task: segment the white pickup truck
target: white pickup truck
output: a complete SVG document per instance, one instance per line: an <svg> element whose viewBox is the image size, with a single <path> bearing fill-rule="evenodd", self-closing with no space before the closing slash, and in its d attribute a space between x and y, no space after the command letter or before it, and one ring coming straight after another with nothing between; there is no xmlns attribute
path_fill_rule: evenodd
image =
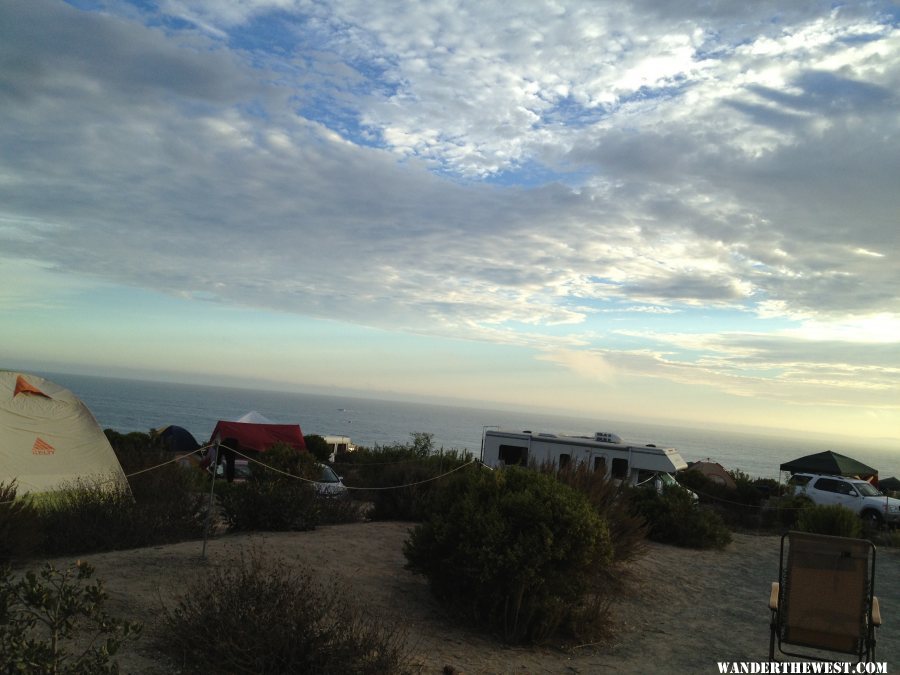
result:
<svg viewBox="0 0 900 675"><path fill-rule="evenodd" d="M900 524L900 500L885 496L873 486L864 480L839 476L821 475L805 473L793 474L789 482L796 495L804 497L819 505L838 504L851 510L861 517L868 525L878 527L885 523L892 525Z"/></svg>

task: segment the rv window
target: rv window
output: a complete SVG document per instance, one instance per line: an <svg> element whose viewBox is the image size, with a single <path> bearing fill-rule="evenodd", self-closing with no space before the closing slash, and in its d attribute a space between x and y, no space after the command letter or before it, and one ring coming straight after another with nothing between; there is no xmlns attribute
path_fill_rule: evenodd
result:
<svg viewBox="0 0 900 675"><path fill-rule="evenodd" d="M563 453L559 455L559 460L558 465L560 469L562 469L569 465L571 458L572 457L568 454Z"/></svg>
<svg viewBox="0 0 900 675"><path fill-rule="evenodd" d="M594 471L598 471L605 475L606 473L606 461L605 457L599 456L594 457L593 467Z"/></svg>
<svg viewBox="0 0 900 675"><path fill-rule="evenodd" d="M623 479L627 478L628 472L628 463L627 459L621 458L614 458L612 461L612 477L616 479Z"/></svg>
<svg viewBox="0 0 900 675"><path fill-rule="evenodd" d="M526 465L527 461L527 447L506 445L500 445L498 459L508 465Z"/></svg>

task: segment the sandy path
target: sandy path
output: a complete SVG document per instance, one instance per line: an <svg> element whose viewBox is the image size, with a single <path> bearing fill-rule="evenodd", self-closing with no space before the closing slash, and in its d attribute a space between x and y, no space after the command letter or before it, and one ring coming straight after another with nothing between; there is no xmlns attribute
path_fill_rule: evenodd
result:
<svg viewBox="0 0 900 675"><path fill-rule="evenodd" d="M768 647L768 588L777 573L779 538L738 534L726 551L697 551L650 544L647 555L634 565L632 591L615 609L618 632L607 644L567 651L550 648L507 648L451 623L431 597L423 579L403 570L402 544L411 525L404 523L366 523L318 528L311 532L224 536L209 542L206 561L201 559L202 542L187 542L173 545L83 556L97 568L96 577L103 580L110 595L109 609L113 615L144 620L145 634L138 643L128 645L119 660L123 672L157 674L178 672L178 664L157 653L151 638L159 629L161 603L171 603L173 598L210 565L224 564L255 545L284 558L309 564L316 570L331 570L334 578L349 585L354 596L376 613L407 622L413 661L420 673L439 673L445 665L465 673L568 673L631 672L716 673L716 661L765 660ZM900 637L896 628L900 618L900 551L881 548L878 552L876 587L886 625L879 633L878 660L900 666Z"/></svg>

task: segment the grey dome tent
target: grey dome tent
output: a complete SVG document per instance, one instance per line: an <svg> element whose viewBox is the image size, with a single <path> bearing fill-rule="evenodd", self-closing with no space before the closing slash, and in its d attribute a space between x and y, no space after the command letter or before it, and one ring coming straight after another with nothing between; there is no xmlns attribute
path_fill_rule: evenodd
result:
<svg viewBox="0 0 900 675"><path fill-rule="evenodd" d="M100 485L110 489L121 488L128 490L128 483L117 458L105 435L88 409L72 392L39 376L9 371L0 371L0 484L16 481L19 495L51 491L79 479L97 479Z"/></svg>
<svg viewBox="0 0 900 675"><path fill-rule="evenodd" d="M832 451L826 451L802 457L780 465L781 471L812 473L846 476L857 476L862 479L877 478L877 470L854 459Z"/></svg>

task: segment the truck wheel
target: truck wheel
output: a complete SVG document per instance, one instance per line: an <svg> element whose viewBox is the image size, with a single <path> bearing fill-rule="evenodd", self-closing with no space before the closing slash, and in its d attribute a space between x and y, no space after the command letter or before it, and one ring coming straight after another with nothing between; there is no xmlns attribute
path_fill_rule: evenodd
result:
<svg viewBox="0 0 900 675"><path fill-rule="evenodd" d="M868 530L875 530L880 529L882 522L882 516L877 511L871 510L867 510L862 513L861 516L864 528Z"/></svg>

